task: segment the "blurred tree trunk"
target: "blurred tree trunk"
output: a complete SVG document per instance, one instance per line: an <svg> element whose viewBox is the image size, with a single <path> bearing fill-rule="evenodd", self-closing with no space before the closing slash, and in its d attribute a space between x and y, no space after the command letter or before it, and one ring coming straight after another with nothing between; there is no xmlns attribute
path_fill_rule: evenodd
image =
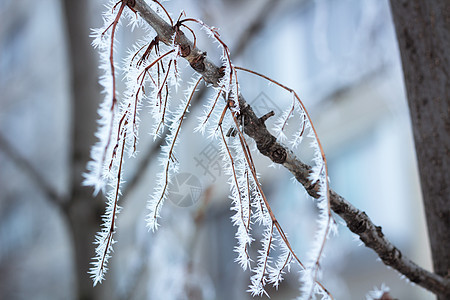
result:
<svg viewBox="0 0 450 300"><path fill-rule="evenodd" d="M71 189L68 202L65 207L68 226L72 234L72 238L77 282L78 299L101 299L101 287L93 288L91 279L88 274L91 259L94 255L94 247L92 243L96 232L100 227L100 219L103 209L103 203L99 198L93 199L92 190L82 186L82 175L90 155L90 148L95 142L94 132L96 131L96 124L99 93L99 87L97 83L97 64L93 49L90 45L89 32L89 0L64 0L67 31L68 54L71 78L72 100L72 152Z"/></svg>
<svg viewBox="0 0 450 300"><path fill-rule="evenodd" d="M406 89L413 129L423 197L432 252L434 271L441 276L449 276L450 266L450 257L449 253L450 245L450 187L449 169L450 139L450 119L449 115L450 83L450 0L437 0L433 1L423 0L391 0L391 6L402 60ZM439 295L439 300L450 299L448 295Z"/></svg>

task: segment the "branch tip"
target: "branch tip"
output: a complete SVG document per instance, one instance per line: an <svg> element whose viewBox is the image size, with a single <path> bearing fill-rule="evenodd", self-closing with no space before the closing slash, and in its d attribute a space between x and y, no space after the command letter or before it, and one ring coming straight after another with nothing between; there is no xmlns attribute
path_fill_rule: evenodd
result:
<svg viewBox="0 0 450 300"><path fill-rule="evenodd" d="M263 122L264 122L271 117L275 115L275 114L273 110L260 117L259 119Z"/></svg>

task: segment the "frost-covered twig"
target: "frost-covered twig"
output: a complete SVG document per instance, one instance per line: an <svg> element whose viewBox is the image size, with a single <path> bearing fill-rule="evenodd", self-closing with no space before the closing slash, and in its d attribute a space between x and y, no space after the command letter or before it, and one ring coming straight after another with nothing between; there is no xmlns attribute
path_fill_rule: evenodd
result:
<svg viewBox="0 0 450 300"><path fill-rule="evenodd" d="M392 267L415 283L435 293L449 292L450 288L450 280L432 273L421 268L405 256L384 237L380 227L376 226L365 213L356 208L335 192L330 189L329 194L330 208L343 218L352 232L358 234L367 247L372 248L379 256L385 264ZM244 132L254 139L260 152L276 163L281 164L294 174L295 178L302 184L311 196L318 199L321 187L319 183L314 183L310 177L312 168L302 162L286 147L278 143L276 139L267 129L263 121L258 118L243 97L239 95L240 114L245 116ZM218 87L223 71L209 60L204 52L195 47L181 32L177 37L175 42L180 46L184 58L188 60L194 70L201 74L206 82ZM133 7L156 32L164 43L169 44L174 33L174 29L153 11L144 0L135 0Z"/></svg>
<svg viewBox="0 0 450 300"><path fill-rule="evenodd" d="M176 144L178 143L178 139L183 122L190 106L191 101L198 86L202 79L200 76L198 79L194 80L192 86L188 91L186 101L180 104L178 109L173 116L171 121L170 132L166 140L167 144L162 147L162 153L161 162L164 167L164 169L159 177L157 187L148 206L150 212L147 219L148 227L154 231L158 226L157 220L159 217L162 204L166 198L168 193L168 185L173 174L173 173L177 172L177 168L174 157Z"/></svg>

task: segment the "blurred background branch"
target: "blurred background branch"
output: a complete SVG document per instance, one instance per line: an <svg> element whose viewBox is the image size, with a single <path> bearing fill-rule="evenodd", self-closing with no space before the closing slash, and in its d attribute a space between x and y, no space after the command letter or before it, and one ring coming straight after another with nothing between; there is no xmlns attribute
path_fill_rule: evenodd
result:
<svg viewBox="0 0 450 300"><path fill-rule="evenodd" d="M8 142L4 136L0 132L0 151L2 151L15 163L17 167L21 168L24 173L27 174L46 197L50 201L58 206L62 205L63 196L59 195L57 191L50 185L33 165L33 164L20 154L19 149L14 149L12 145Z"/></svg>

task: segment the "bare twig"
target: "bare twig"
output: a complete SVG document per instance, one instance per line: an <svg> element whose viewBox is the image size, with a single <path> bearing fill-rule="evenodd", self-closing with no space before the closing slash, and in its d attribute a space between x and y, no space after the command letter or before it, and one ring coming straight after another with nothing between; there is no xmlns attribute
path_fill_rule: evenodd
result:
<svg viewBox="0 0 450 300"><path fill-rule="evenodd" d="M330 189L330 202L332 210L344 219L349 229L360 237L367 247L372 248L386 265L390 266L405 276L411 281L435 293L448 293L450 289L450 280L430 272L420 267L405 256L384 236L380 227L375 225L365 213L357 209L342 197ZM251 107L240 93L239 97L240 113L245 116L245 124L244 129L245 133L254 139L259 151L276 163L281 164L288 169L303 186L312 197L318 198L319 185L311 183L309 179L311 167L298 159L292 151L277 142L275 137L268 131L263 121L255 115ZM217 87L222 74L221 69L209 60L205 53L196 47L180 30L177 34L175 43L179 45L185 54L184 58L188 61L193 69L202 75L205 81ZM143 0L136 0L133 7L157 33L162 42L169 45L175 32L173 27L156 14Z"/></svg>

